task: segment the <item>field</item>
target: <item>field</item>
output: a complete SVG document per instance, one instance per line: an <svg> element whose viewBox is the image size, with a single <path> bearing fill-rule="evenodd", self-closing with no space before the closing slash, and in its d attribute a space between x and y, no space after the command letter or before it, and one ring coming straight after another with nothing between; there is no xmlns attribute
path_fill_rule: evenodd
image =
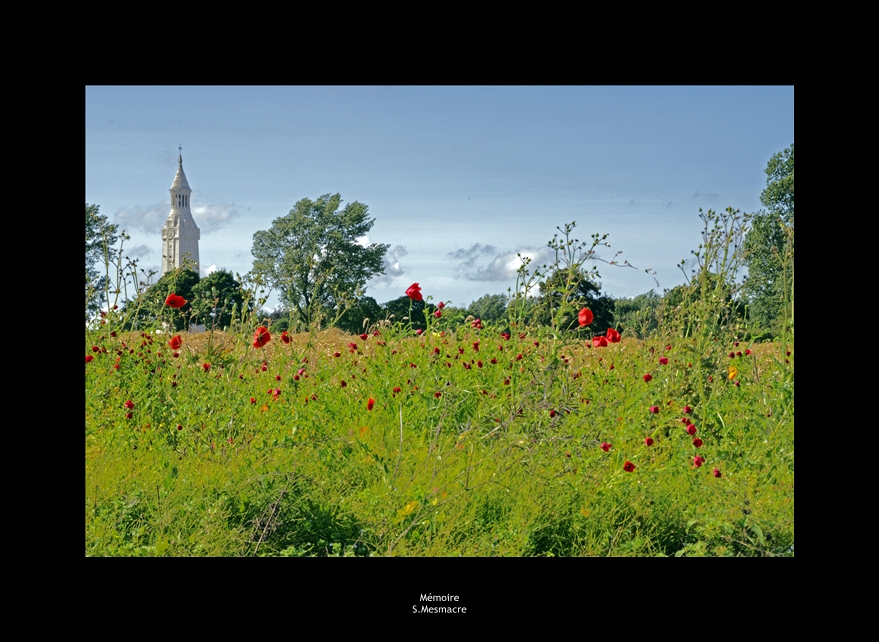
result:
<svg viewBox="0 0 879 642"><path fill-rule="evenodd" d="M510 325L477 327L469 318L436 319L421 336L402 326L378 325L359 337L332 330L271 339L259 348L251 332L174 335L114 330L112 322L86 332L86 556L794 556L794 445L793 344L671 338L622 339L603 348L540 328Z"/></svg>

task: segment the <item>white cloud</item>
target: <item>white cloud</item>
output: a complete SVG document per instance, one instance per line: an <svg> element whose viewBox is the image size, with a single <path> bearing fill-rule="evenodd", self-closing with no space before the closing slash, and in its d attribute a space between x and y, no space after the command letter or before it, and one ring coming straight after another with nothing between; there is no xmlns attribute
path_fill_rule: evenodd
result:
<svg viewBox="0 0 879 642"><path fill-rule="evenodd" d="M374 286L385 285L389 286L398 277L403 275L405 271L401 264L400 259L408 254L407 250L405 246L398 245L389 250L383 261L383 268L384 274L373 278L368 283Z"/></svg>
<svg viewBox="0 0 879 642"><path fill-rule="evenodd" d="M134 229L153 234L159 234L171 210L171 203L169 199L160 203L143 206L138 205L118 210L115 214L115 221L123 229ZM202 205L193 205L192 210L193 218L202 233L209 234L222 228L239 215L241 209L236 203L215 203ZM193 192L193 202L198 198L198 192Z"/></svg>
<svg viewBox="0 0 879 642"><path fill-rule="evenodd" d="M448 258L459 261L456 271L459 276L471 281L509 281L515 278L518 271L526 258L531 260L528 269L532 273L541 264L554 259L554 251L547 247L539 248L524 247L517 251L512 251L496 253L496 248L492 246L483 246L477 243L469 249L460 249L448 254ZM487 265L481 266L477 265L477 260L486 258L492 254L496 255Z"/></svg>
<svg viewBox="0 0 879 642"><path fill-rule="evenodd" d="M115 214L115 222L124 230L128 230L135 229L150 233L160 234L162 226L167 218L170 211L170 200L163 203L155 204L144 206L137 205L130 208L118 210Z"/></svg>

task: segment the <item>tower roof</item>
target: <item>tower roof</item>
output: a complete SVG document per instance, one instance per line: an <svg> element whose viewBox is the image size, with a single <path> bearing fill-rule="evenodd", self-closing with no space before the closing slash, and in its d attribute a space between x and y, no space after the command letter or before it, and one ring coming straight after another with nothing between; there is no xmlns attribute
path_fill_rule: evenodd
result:
<svg viewBox="0 0 879 642"><path fill-rule="evenodd" d="M191 190L182 167L182 153L178 158L178 169L171 187L171 190L176 190L185 189L191 191Z"/></svg>

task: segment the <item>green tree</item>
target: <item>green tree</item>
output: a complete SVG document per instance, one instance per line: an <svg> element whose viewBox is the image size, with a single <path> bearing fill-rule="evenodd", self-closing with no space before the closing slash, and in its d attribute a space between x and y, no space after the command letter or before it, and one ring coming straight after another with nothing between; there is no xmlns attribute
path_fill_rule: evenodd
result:
<svg viewBox="0 0 879 642"><path fill-rule="evenodd" d="M484 322L489 322L500 321L505 317L507 304L507 296L502 294L486 294L470 304L466 312L467 315L471 315L480 319Z"/></svg>
<svg viewBox="0 0 879 642"><path fill-rule="evenodd" d="M340 209L341 196L325 194L314 201L307 198L300 200L286 216L274 220L271 229L254 233L253 240L254 272L263 276L269 286L278 290L282 303L295 311L301 323L309 327L327 318L334 319L361 296L366 282L371 277L383 274L383 258L390 245L374 243L364 247L356 240L368 234L375 220L368 217L368 206L355 201Z"/></svg>
<svg viewBox="0 0 879 642"><path fill-rule="evenodd" d="M626 298L616 299L614 305L614 323L621 333L638 338L644 338L656 330L658 326L657 312L663 298L653 290L630 299Z"/></svg>
<svg viewBox="0 0 879 642"><path fill-rule="evenodd" d="M437 309L435 305L421 301L415 301L405 295L387 302L382 305L382 316L390 320L394 323L401 323L409 325L414 329L426 330L426 316L434 313Z"/></svg>
<svg viewBox="0 0 879 642"><path fill-rule="evenodd" d="M253 301L246 297L246 293L232 273L226 270L218 270L198 281L191 289L192 300L189 302L193 313L193 323L202 324L209 328L221 329L231 325L233 318L233 313L239 320L253 309Z"/></svg>
<svg viewBox="0 0 879 642"><path fill-rule="evenodd" d="M556 270L540 283L540 293L537 305L537 322L543 325L551 325L556 319L560 322L558 329L578 331L589 335L604 334L609 327L613 327L615 303L611 297L601 294L599 285L593 283L585 272L574 268L561 268ZM593 312L593 321L588 327L580 328L578 320L578 311L585 307ZM563 307L565 311L559 320L558 310Z"/></svg>
<svg viewBox="0 0 879 642"><path fill-rule="evenodd" d="M383 316L381 307L372 297L364 296L353 303L341 316L336 325L346 332L353 334L360 334L364 332L369 325L377 323Z"/></svg>
<svg viewBox="0 0 879 642"><path fill-rule="evenodd" d="M117 225L110 224L107 218L99 213L99 206L85 204L85 255L86 317L100 310L102 301L100 295L105 294L104 304L110 305L105 296L110 285L109 278L109 272L112 250L119 238ZM102 275L98 267L103 269Z"/></svg>
<svg viewBox="0 0 879 642"><path fill-rule="evenodd" d="M136 299L125 304L122 316L127 319L126 328L140 329L164 321L171 322L174 330L179 331L189 328L190 324L195 322L192 307L194 297L193 292L200 279L198 274L191 269L177 268L166 273L154 284L149 287ZM172 292L184 298L188 302L180 309L172 309L165 306L165 300Z"/></svg>
<svg viewBox="0 0 879 642"><path fill-rule="evenodd" d="M673 328L675 332L685 337L694 336L701 324L710 329L709 336L713 338L717 336L717 332L735 322L740 322L745 316L744 304L734 299L733 293L734 285L714 272L704 272L704 289L702 280L693 279L690 283L676 286L665 292L654 313L666 328ZM704 313L704 309L711 310L710 314Z"/></svg>
<svg viewBox="0 0 879 642"><path fill-rule="evenodd" d="M744 292L750 306L750 319L758 328L778 332L785 319L792 321L793 312L794 220L794 144L773 156L766 167L767 185L761 195L761 202L767 209L755 215L744 244L748 276L745 283Z"/></svg>

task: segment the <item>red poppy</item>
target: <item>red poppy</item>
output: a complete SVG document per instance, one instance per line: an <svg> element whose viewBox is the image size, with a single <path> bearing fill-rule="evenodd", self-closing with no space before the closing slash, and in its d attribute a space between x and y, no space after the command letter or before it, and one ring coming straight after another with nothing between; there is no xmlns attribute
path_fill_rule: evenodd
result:
<svg viewBox="0 0 879 642"><path fill-rule="evenodd" d="M650 412L655 414L659 412L659 407L654 405L655 406L651 406L649 409Z"/></svg>
<svg viewBox="0 0 879 642"><path fill-rule="evenodd" d="M371 411L373 409L375 402L374 398L370 397L368 400L367 405L367 410Z"/></svg>
<svg viewBox="0 0 879 642"><path fill-rule="evenodd" d="M719 469L715 467L713 470L713 473L712 473L714 477L719 478L721 477L721 473Z"/></svg>
<svg viewBox="0 0 879 642"><path fill-rule="evenodd" d="M628 461L626 461L623 468L627 472L632 472L635 470L635 466L632 462Z"/></svg>
<svg viewBox="0 0 879 642"><path fill-rule="evenodd" d="M621 336L619 332L613 328L608 328L606 335L608 341L614 343L621 342Z"/></svg>
<svg viewBox="0 0 879 642"><path fill-rule="evenodd" d="M253 343L253 348L262 348L272 339L268 330L265 326L259 326L254 334Z"/></svg>
<svg viewBox="0 0 879 642"><path fill-rule="evenodd" d="M651 381L653 377L652 376L652 375L648 373L643 376L643 380L646 382L647 382Z"/></svg>
<svg viewBox="0 0 879 642"><path fill-rule="evenodd" d="M696 426L692 424L688 424L686 428L686 431L689 435L694 436L697 432Z"/></svg>
<svg viewBox="0 0 879 642"><path fill-rule="evenodd" d="M127 400L124 404L124 407L129 410L134 408L134 405L132 401L131 400Z"/></svg>
<svg viewBox="0 0 879 642"><path fill-rule="evenodd" d="M85 358L85 362L88 363L92 361L93 360L93 356L91 355L86 355Z"/></svg>
<svg viewBox="0 0 879 642"><path fill-rule="evenodd" d="M693 445L697 448L702 446L704 441L700 438L697 437L693 439Z"/></svg>
<svg viewBox="0 0 879 642"><path fill-rule="evenodd" d="M685 405L683 409L683 412L687 414L689 414L692 410L691 406Z"/></svg>
<svg viewBox="0 0 879 642"><path fill-rule="evenodd" d="M608 347L608 342L606 336L597 336L593 338L593 347Z"/></svg>
<svg viewBox="0 0 879 642"><path fill-rule="evenodd" d="M283 331L280 337L281 341L285 344L289 344L291 340L291 339L287 331Z"/></svg>
<svg viewBox="0 0 879 642"><path fill-rule="evenodd" d="M406 291L405 293L407 296L415 301L423 301L423 298L420 287L418 283L413 283Z"/></svg>
<svg viewBox="0 0 879 642"><path fill-rule="evenodd" d="M423 329L419 329L421 328L417 329L416 329L415 333L420 336L423 332Z"/></svg>
<svg viewBox="0 0 879 642"><path fill-rule="evenodd" d="M181 347L182 343L182 339L179 335L175 335L168 343L168 344L173 350L177 350Z"/></svg>
<svg viewBox="0 0 879 642"><path fill-rule="evenodd" d="M361 340L366 341L367 341L369 335L365 333L364 333L360 335Z"/></svg>
<svg viewBox="0 0 879 642"><path fill-rule="evenodd" d="M180 296L175 293L171 293L165 300L165 305L172 308L180 308L184 306L187 302L184 298Z"/></svg>
<svg viewBox="0 0 879 642"><path fill-rule="evenodd" d="M439 309L434 312L434 316L437 318L441 318L442 314L442 311Z"/></svg>
<svg viewBox="0 0 879 642"><path fill-rule="evenodd" d="M477 318L471 322L471 326L476 329L482 329L481 318Z"/></svg>
<svg viewBox="0 0 879 642"><path fill-rule="evenodd" d="M662 357L659 359L659 363L662 365L666 365L670 362L669 361L667 357Z"/></svg>
<svg viewBox="0 0 879 642"><path fill-rule="evenodd" d="M587 308L584 308L579 311L578 318L578 322L581 327L586 326L592 323L594 319L594 316L591 310Z"/></svg>
<svg viewBox="0 0 879 642"><path fill-rule="evenodd" d="M648 447L653 445L654 444L654 440L650 437L646 437L644 441L645 445L649 446Z"/></svg>
<svg viewBox="0 0 879 642"><path fill-rule="evenodd" d="M693 460L695 467L701 467L701 466L705 461L705 459L698 455L696 455Z"/></svg>
<svg viewBox="0 0 879 642"><path fill-rule="evenodd" d="M435 398L440 398L442 396L442 392L438 391L434 394Z"/></svg>
<svg viewBox="0 0 879 642"><path fill-rule="evenodd" d="M605 452L609 452L612 446L610 443L604 442L600 445L600 448L604 450Z"/></svg>

